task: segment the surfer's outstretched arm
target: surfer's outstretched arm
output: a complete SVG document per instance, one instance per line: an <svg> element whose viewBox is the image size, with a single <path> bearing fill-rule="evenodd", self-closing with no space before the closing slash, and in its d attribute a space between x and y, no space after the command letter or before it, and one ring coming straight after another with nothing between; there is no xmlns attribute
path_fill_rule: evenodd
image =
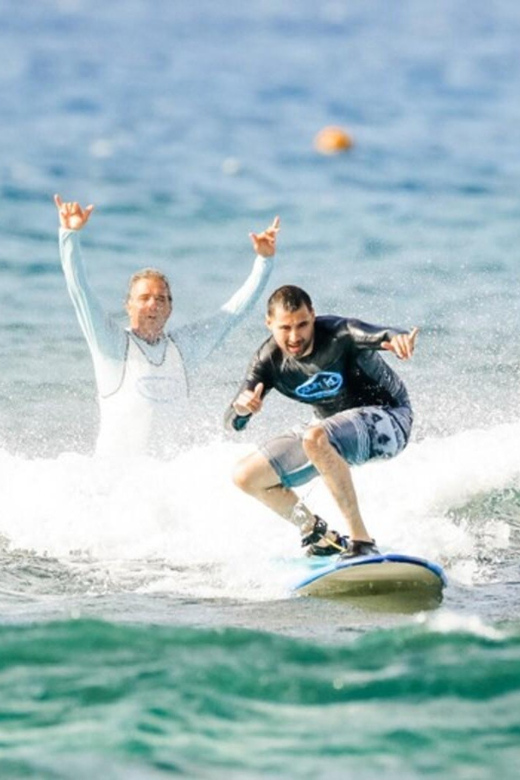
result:
<svg viewBox="0 0 520 780"><path fill-rule="evenodd" d="M354 318L344 318L344 324L346 331L359 349L366 350L386 350L392 352L400 359L408 359L412 357L415 347L415 343L419 330L416 326L410 331L384 326L371 324Z"/></svg>
<svg viewBox="0 0 520 780"><path fill-rule="evenodd" d="M78 320L93 358L99 390L102 394L108 394L119 385L126 347L126 338L124 330L105 310L90 286L83 261L79 236L79 231L87 224L94 207L89 205L84 209L76 202L64 203L57 194L54 199L60 217L60 233L59 238L60 256L68 291L74 306Z"/></svg>
<svg viewBox="0 0 520 780"><path fill-rule="evenodd" d="M276 244L280 221L279 217L275 217L272 224L260 234L249 233L256 256L251 273L245 282L214 316L173 331L172 336L178 345L188 368L193 369L219 345L233 328L237 326L251 311L263 292L274 266L273 258L276 252Z"/></svg>

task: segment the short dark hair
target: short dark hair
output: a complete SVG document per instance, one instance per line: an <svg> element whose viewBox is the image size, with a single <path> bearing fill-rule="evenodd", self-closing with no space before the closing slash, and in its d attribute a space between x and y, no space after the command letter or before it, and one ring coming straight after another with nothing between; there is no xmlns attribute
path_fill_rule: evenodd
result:
<svg viewBox="0 0 520 780"><path fill-rule="evenodd" d="M305 305L311 312L314 308L309 294L301 288L291 285L284 285L274 291L268 299L267 308L267 315L271 317L276 306L280 306L287 311L296 311Z"/></svg>

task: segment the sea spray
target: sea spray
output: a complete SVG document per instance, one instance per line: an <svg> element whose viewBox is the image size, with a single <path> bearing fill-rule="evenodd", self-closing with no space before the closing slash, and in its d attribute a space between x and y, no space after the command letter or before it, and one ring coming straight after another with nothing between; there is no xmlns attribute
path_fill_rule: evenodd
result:
<svg viewBox="0 0 520 780"><path fill-rule="evenodd" d="M3 515L0 530L10 548L63 559L89 558L117 567L117 561L162 561L183 571L182 576L161 578L162 585L146 582L147 587L179 588L180 592L207 597L228 594L244 598L280 595L285 587L277 561L299 556L299 538L294 528L236 489L230 477L233 465L251 446L232 443L218 443L195 447L167 463L143 459L113 462L66 453L55 459L28 459L1 453L4 506L9 508ZM462 572L461 562L475 561L481 536L486 535L488 555L498 554L509 546L509 525L499 517L470 525L453 516L453 510L477 495L515 483L519 478L516 460L517 426L498 426L488 431L471 431L440 439L413 444L398 458L355 469L354 476L367 524L383 549L391 549L440 561L447 567ZM311 507L339 529L343 521L319 480L303 493ZM478 568L471 571L471 580L478 580Z"/></svg>

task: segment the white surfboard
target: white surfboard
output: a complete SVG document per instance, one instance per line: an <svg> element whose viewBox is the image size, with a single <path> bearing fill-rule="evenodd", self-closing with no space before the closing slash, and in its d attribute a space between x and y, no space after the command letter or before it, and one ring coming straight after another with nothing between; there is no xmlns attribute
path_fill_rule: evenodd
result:
<svg viewBox="0 0 520 780"><path fill-rule="evenodd" d="M339 557L332 559L309 559L310 572L293 586L293 590L296 594L325 596L329 595L382 594L400 592L411 592L420 593L431 592L440 594L447 584L447 580L443 570L440 566L425 559L396 553L388 553L343 560Z"/></svg>

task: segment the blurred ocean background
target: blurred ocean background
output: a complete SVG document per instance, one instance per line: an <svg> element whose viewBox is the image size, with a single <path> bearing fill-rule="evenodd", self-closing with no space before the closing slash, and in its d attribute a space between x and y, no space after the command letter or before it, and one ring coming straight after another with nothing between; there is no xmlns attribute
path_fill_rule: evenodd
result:
<svg viewBox="0 0 520 780"><path fill-rule="evenodd" d="M180 776L199 778L516 778L520 756L520 292L518 262L520 242L520 6L512 0L437 1L252 0L248 3L168 0L0 0L0 656L0 777L142 779ZM264 339L263 303L202 368L192 382L192 397L200 422L191 448L170 462L100 463L92 456L98 421L92 364L65 288L58 257L54 193L97 207L81 238L91 281L110 313L120 315L129 274L143 265L159 266L172 278L175 325L212 314L247 276L253 257L247 233L261 230L280 214L279 251L268 291L283 283L298 283L310 291L317 310L421 330L414 361L396 366L409 386L417 416L411 445L395 462L369 465L354 472L362 509L380 546L429 558L442 564L450 581L441 604L294 598L290 589L299 550L295 532L239 493L229 481L233 463L256 442L301 418L301 410L277 398L243 436L229 437L222 431L222 416L255 346ZM314 134L327 124L344 126L355 140L348 154L324 157L313 149ZM334 522L334 509L318 483L303 491L310 504Z"/></svg>

